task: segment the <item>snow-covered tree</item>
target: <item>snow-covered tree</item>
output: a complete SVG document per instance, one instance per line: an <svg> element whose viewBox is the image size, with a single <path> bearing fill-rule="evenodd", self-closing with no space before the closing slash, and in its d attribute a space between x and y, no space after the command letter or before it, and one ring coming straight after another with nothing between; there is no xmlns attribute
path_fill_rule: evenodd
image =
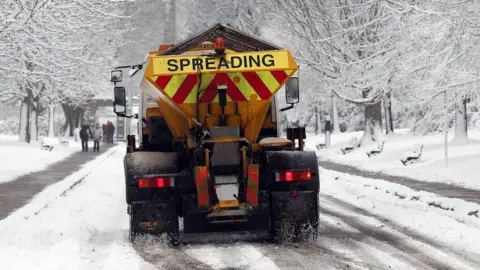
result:
<svg viewBox="0 0 480 270"><path fill-rule="evenodd" d="M44 108L41 102L45 102L48 107L58 102L80 105L77 97L83 98L96 95L99 91L99 81L109 80L105 71L106 65L114 58L115 49L113 41L118 34L118 30L113 26L116 21L124 17L120 9L123 5L122 1L87 0L83 1L51 0L40 1L36 0L5 0L0 5L0 41L0 63L2 89L0 95L1 100L21 99L22 103L20 127L20 140L27 141L37 138L37 116Z"/></svg>

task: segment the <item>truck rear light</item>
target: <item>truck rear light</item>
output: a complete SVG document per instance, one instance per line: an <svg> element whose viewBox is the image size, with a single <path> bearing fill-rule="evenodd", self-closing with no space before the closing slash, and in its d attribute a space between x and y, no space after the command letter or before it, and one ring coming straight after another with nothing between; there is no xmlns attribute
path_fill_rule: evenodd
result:
<svg viewBox="0 0 480 270"><path fill-rule="evenodd" d="M310 170L306 170L302 171L287 171L277 172L276 175L276 180L277 182L284 181L286 182L311 180L312 179L312 175Z"/></svg>
<svg viewBox="0 0 480 270"><path fill-rule="evenodd" d="M174 178L172 177L157 177L153 178L140 178L138 181L138 187L141 188L158 188L173 187L174 185Z"/></svg>

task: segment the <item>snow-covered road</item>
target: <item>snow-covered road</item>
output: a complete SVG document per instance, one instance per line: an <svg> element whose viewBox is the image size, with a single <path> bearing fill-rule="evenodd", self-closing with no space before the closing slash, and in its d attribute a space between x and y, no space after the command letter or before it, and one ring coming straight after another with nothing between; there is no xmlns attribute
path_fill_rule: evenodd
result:
<svg viewBox="0 0 480 270"><path fill-rule="evenodd" d="M149 236L133 246L127 239L128 223L124 194L122 161L125 146L120 145L87 164L82 170L61 182L54 184L34 198L32 202L0 222L0 264L2 269L480 269L480 223L478 218L471 216L460 217L458 213L453 213L423 204L420 200L406 200L378 188L372 188L365 184L369 179L356 181L352 177L327 171L322 172L321 213L321 227L319 241L292 245L276 245L247 236L217 234L199 237L182 237L187 241L178 248L171 248Z"/></svg>

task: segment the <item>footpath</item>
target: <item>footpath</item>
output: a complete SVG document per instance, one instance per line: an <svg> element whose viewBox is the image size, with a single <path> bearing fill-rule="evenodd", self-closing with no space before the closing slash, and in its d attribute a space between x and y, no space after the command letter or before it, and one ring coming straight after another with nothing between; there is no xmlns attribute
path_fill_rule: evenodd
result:
<svg viewBox="0 0 480 270"><path fill-rule="evenodd" d="M0 220L4 219L11 213L28 203L34 196L45 188L64 179L71 174L81 169L84 164L94 159L114 146L116 144L102 144L99 152L93 152L91 147L88 152L79 151L58 162L51 165L43 170L30 173L19 177L12 181L0 184Z"/></svg>
<svg viewBox="0 0 480 270"><path fill-rule="evenodd" d="M399 176L390 175L378 172L371 172L365 171L350 165L346 165L319 159L319 166L325 169L367 178L387 181L403 185L417 191L427 191L444 197L461 199L462 200L475 203L480 204L480 190L475 190L438 182L429 182L421 181L410 178Z"/></svg>

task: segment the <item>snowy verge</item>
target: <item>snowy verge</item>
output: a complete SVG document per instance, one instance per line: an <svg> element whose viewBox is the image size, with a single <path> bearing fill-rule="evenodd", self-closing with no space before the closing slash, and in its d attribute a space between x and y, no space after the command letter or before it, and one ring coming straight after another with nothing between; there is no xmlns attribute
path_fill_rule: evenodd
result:
<svg viewBox="0 0 480 270"><path fill-rule="evenodd" d="M51 151L41 149L41 146L39 142L33 142L29 144L18 142L18 138L14 136L4 136L0 136L0 183L11 181L20 176L36 171L42 170L54 163L59 162L78 150L72 147L56 144ZM51 137L46 140L51 144Z"/></svg>
<svg viewBox="0 0 480 270"><path fill-rule="evenodd" d="M104 161L114 153L123 148L121 145L120 146L114 147L110 149L93 160L86 163L81 169L70 175L63 180L49 186L33 197L29 203L14 212L0 222L0 233L5 228L22 220L27 220L31 217L38 214L43 210L49 207L51 204L62 196L65 196L68 191L73 189L77 185L95 169L99 167Z"/></svg>
<svg viewBox="0 0 480 270"><path fill-rule="evenodd" d="M83 169L62 181L41 192L32 202L0 222L0 260L4 269L155 269L139 256L131 245L126 245L127 240L125 230L129 226L124 205L124 186L122 181L123 173L122 165L123 147L115 147L87 164ZM114 159L112 155L119 157Z"/></svg>
<svg viewBox="0 0 480 270"><path fill-rule="evenodd" d="M454 248L460 254L470 254L477 258L480 254L480 219L467 214L469 210L478 209L478 205L453 199L444 198L425 192L417 192L405 187L387 182L381 182L374 180L326 170L321 170L322 181L321 185L320 206L324 209L335 207L334 211L340 214L342 210L337 204L331 205L329 197L322 198L322 195L332 197L348 204L345 208L345 212L351 211L350 205L367 212L361 215L374 215L380 222L387 223L386 227L393 226L399 234L408 234L414 239L419 236L439 245ZM429 201L435 201L449 207L454 207L456 211L445 210L429 205ZM320 216L322 221L322 210ZM384 227L379 223L380 228Z"/></svg>
<svg viewBox="0 0 480 270"><path fill-rule="evenodd" d="M449 143L448 147L449 165L445 168L443 135L418 136L410 134L405 130L395 131L395 134L386 135L380 140L385 142L382 153L375 156L368 157L366 153L378 147L380 145L371 145L363 146L343 155L340 149L350 145L351 137L361 138L362 132L333 134L331 139L332 143L330 148L317 149L317 145L324 143L324 135L317 135L307 138L306 147L317 152L319 159L352 166L368 172L378 172L386 174L407 177L427 182L440 182L475 189L480 189L480 182L478 178L480 171L480 131L473 131L469 132L470 141L463 143L452 142L453 134L449 134ZM418 151L421 145L423 145L422 155L416 163L405 166L400 161L405 155L412 155L413 151Z"/></svg>
<svg viewBox="0 0 480 270"><path fill-rule="evenodd" d="M468 202L460 199L454 198L443 197L436 194L424 191L416 191L408 187L398 184L382 180L374 179L370 179L329 170L321 169L322 173L322 180L327 179L328 183L338 182L350 189L354 189L359 194L365 193L376 197L381 196L389 199L389 201L397 203L402 202L406 202L409 206L422 211L432 211L452 218L459 222L475 227L480 228L480 205L472 202Z"/></svg>

